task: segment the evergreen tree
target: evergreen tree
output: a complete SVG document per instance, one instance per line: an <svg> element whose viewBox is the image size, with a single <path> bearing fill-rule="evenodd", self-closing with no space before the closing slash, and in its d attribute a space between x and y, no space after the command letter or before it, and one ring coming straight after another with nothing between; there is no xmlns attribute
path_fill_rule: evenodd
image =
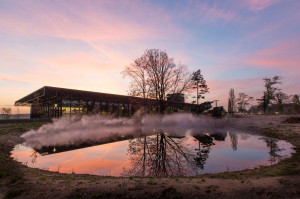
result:
<svg viewBox="0 0 300 199"><path fill-rule="evenodd" d="M205 93L209 92L209 89L203 76L200 69L196 70L198 71L193 72L192 78L191 80L194 86L192 87L195 89L197 89L197 97L196 95L197 101L197 105L199 104L199 100L200 98L204 99L205 98L204 95Z"/></svg>
<svg viewBox="0 0 300 199"><path fill-rule="evenodd" d="M231 88L229 92L228 107L228 112L229 114L233 114L235 112L235 108L237 107L235 107L236 103L235 105L236 101L235 98L234 89Z"/></svg>

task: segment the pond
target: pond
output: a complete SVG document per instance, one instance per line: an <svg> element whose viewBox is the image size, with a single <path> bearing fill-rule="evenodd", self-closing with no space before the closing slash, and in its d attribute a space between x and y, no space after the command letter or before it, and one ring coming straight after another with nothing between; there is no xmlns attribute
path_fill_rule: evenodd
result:
<svg viewBox="0 0 300 199"><path fill-rule="evenodd" d="M148 136L141 136L125 140L122 140L109 143L96 145L95 142L92 146L85 144L78 146L56 146L44 148L37 150L23 144L16 145L11 153L11 157L29 167L38 168L55 172L65 173L90 174L104 176L193 176L206 173L217 173L229 171L237 171L254 168L263 165L272 165L285 158L291 157L293 152L292 145L286 141L240 132L215 132L196 134L186 131L185 136L172 136L165 133L160 133Z"/></svg>

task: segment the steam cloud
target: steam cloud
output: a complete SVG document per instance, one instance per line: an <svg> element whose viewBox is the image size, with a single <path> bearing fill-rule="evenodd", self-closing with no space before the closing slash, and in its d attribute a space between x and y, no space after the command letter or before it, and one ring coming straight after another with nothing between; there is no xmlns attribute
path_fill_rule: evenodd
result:
<svg viewBox="0 0 300 199"><path fill-rule="evenodd" d="M203 116L195 116L189 113L181 113L166 115L143 115L139 112L131 118L114 118L111 116L95 115L87 116L89 115L65 117L55 120L53 123L44 125L37 130L32 130L22 135L25 140L25 144L36 149L39 149L43 147L53 146L74 145L79 145L83 143L95 142L102 141L106 139L112 139L115 137L134 135L132 136L151 135L160 132L168 133L169 135L184 136L188 130L191 134L205 133L210 131L224 128L228 124L229 120L219 119L215 119Z"/></svg>

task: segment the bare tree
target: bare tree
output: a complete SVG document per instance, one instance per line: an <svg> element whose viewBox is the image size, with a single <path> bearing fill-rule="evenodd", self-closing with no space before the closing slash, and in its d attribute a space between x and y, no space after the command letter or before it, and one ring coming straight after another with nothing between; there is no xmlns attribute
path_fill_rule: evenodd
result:
<svg viewBox="0 0 300 199"><path fill-rule="evenodd" d="M276 101L278 110L281 114L283 111L283 105L288 98L289 98L288 95L280 91L276 93L275 92L274 99Z"/></svg>
<svg viewBox="0 0 300 199"><path fill-rule="evenodd" d="M249 102L253 100L253 97L251 97L244 93L239 93L238 96L238 98L236 99L238 107L238 111L243 113L246 109L246 107L250 104Z"/></svg>
<svg viewBox="0 0 300 199"><path fill-rule="evenodd" d="M131 66L126 66L123 72L121 73L126 77L132 78L131 79L130 86L129 95L143 97L144 101L143 105L145 108L146 104L146 99L149 98L150 90L149 78L146 71L146 59L145 55L134 60L135 61L129 65Z"/></svg>
<svg viewBox="0 0 300 199"><path fill-rule="evenodd" d="M269 106L272 102L273 99L274 101L274 96L277 91L279 91L279 88L274 86L277 84L281 84L281 77L279 76L275 76L271 78L265 78L263 79L265 83L264 87L265 87L264 95L260 98L256 100L258 101L260 107L262 107L264 111L265 114L266 112L266 111Z"/></svg>
<svg viewBox="0 0 300 199"><path fill-rule="evenodd" d="M168 56L166 52L158 49L150 49L145 51L143 55L139 58L135 60L133 64L132 64L123 71L123 75L131 77L131 84L130 86L131 94L138 96L144 97L145 100L148 97L156 99L158 108L160 111L160 113L164 113L167 107L166 99L168 94L183 93L191 89L191 75L188 70L186 66L181 64L175 64L173 59Z"/></svg>
<svg viewBox="0 0 300 199"><path fill-rule="evenodd" d="M231 88L229 92L228 107L228 112L229 114L233 114L235 112L236 106L236 102L235 98L234 89Z"/></svg>
<svg viewBox="0 0 300 199"><path fill-rule="evenodd" d="M197 90L197 94L196 96L197 102L197 106L199 103L199 99L203 99L205 98L204 94L210 91L203 76L200 69L196 70L198 71L193 72L191 82L192 80L193 88Z"/></svg>
<svg viewBox="0 0 300 199"><path fill-rule="evenodd" d="M11 108L2 108L1 111L1 115L2 113L5 119L9 119L11 114Z"/></svg>

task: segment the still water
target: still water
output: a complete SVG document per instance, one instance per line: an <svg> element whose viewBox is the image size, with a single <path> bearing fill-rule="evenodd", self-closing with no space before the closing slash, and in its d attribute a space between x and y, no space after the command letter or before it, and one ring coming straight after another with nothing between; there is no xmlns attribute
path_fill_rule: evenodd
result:
<svg viewBox="0 0 300 199"><path fill-rule="evenodd" d="M260 165L270 165L275 164L282 159L290 157L293 152L292 145L286 141L255 135L238 132L206 133L207 134L192 135L187 131L185 136L180 137L172 136L162 133L150 136L145 136L106 144L90 146L84 146L84 148L74 147L49 147L45 149L37 151L29 147L22 144L16 145L11 155L14 159L30 167L63 173L89 174L105 176L140 176L144 175L149 176L192 176L205 173L216 173L228 171L236 171L258 167Z"/></svg>

